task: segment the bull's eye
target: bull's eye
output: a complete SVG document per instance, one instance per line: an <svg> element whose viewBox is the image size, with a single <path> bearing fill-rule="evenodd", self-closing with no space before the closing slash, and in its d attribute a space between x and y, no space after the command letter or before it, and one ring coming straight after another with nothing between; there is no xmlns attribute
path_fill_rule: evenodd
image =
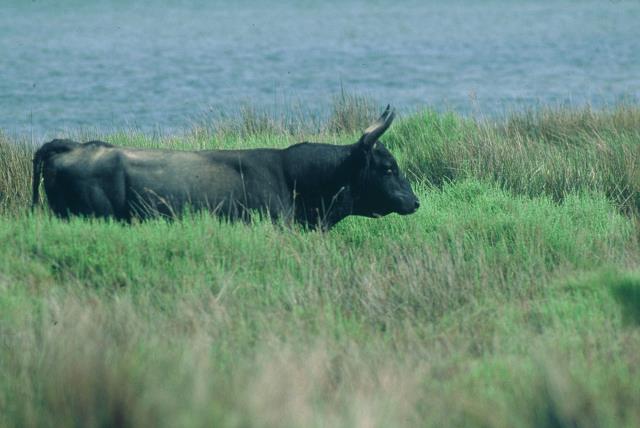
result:
<svg viewBox="0 0 640 428"><path fill-rule="evenodd" d="M391 175L393 174L393 170L391 169L387 169L385 172L386 175Z"/></svg>

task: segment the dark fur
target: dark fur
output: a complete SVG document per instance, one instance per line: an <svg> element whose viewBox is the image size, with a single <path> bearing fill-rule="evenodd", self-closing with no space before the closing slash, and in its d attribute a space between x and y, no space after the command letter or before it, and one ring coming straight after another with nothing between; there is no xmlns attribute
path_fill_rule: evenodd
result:
<svg viewBox="0 0 640 428"><path fill-rule="evenodd" d="M57 216L66 217L70 214L113 218L128 221L135 217L144 218L159 215L176 216L186 209L207 209L230 219L248 219L252 211L269 215L273 219L292 220L311 227L330 227L348 215L378 217L394 212L405 214L413 213L420 205L409 184L399 171L395 159L377 139L389 127L394 115L387 109L378 122L368 129L357 143L346 146L312 143L300 143L284 149L189 151L147 150L116 147L98 140L82 144L68 140L54 140L43 145L34 155L33 206L37 205L39 199L38 188L42 175L50 207Z"/></svg>

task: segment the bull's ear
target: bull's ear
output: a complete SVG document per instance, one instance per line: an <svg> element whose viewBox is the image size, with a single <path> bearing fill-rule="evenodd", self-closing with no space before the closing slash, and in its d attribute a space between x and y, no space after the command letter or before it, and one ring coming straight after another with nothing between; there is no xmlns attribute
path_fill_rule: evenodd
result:
<svg viewBox="0 0 640 428"><path fill-rule="evenodd" d="M366 149L371 149L375 143L384 133L389 127L394 119L395 113L388 104L386 109L376 121L365 130L360 140L360 144Z"/></svg>

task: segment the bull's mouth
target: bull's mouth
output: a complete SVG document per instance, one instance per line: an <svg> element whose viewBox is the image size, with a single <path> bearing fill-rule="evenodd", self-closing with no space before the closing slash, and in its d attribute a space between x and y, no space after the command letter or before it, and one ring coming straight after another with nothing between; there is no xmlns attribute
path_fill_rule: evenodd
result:
<svg viewBox="0 0 640 428"><path fill-rule="evenodd" d="M411 208L413 209L402 211L398 211L398 214L403 216L412 214L416 212L418 210L415 208Z"/></svg>
<svg viewBox="0 0 640 428"><path fill-rule="evenodd" d="M419 203L416 203L412 206L404 208L406 207L403 207L403 208L396 211L399 215L409 215L414 213L418 210L419 206Z"/></svg>
<svg viewBox="0 0 640 428"><path fill-rule="evenodd" d="M372 212L369 217L376 218L381 218L391 213L396 213L400 215L409 215L415 213L418 209L420 205L418 199L408 204L404 204L396 208L389 211L383 213L377 212Z"/></svg>

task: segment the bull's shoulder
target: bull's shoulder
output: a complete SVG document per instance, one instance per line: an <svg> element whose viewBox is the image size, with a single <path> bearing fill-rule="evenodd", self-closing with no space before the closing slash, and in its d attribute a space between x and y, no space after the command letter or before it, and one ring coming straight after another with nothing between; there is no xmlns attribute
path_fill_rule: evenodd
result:
<svg viewBox="0 0 640 428"><path fill-rule="evenodd" d="M353 145L340 145L311 142L301 142L303 143L294 144L283 150L283 156L287 167L295 169L303 168L315 165L336 165L346 160L353 152Z"/></svg>
<svg viewBox="0 0 640 428"><path fill-rule="evenodd" d="M283 150L287 157L304 156L320 156L324 155L329 156L342 155L351 153L353 145L340 145L316 142L304 141L290 146Z"/></svg>

